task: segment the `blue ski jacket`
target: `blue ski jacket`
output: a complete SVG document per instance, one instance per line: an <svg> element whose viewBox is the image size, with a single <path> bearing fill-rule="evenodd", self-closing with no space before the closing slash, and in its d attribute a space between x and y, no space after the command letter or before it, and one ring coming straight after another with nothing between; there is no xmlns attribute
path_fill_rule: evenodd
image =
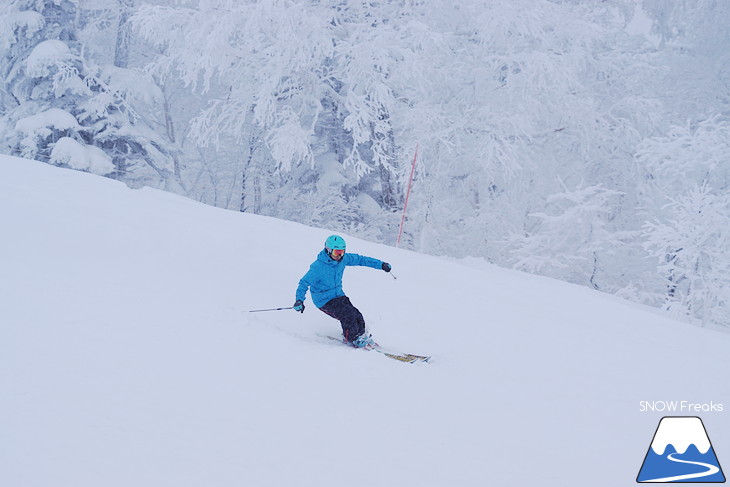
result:
<svg viewBox="0 0 730 487"><path fill-rule="evenodd" d="M315 306L320 308L333 298L340 297L345 295L342 288L342 277L346 266L363 266L380 269L383 262L377 259L347 252L339 262L331 258L324 249L318 255L316 260L311 265L308 272L300 279L296 294L296 300L305 301L306 293L309 288Z"/></svg>

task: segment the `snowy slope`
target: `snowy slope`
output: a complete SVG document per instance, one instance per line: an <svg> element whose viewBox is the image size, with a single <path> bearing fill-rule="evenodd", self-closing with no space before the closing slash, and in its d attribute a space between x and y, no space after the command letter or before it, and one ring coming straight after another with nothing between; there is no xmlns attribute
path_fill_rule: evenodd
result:
<svg viewBox="0 0 730 487"><path fill-rule="evenodd" d="M640 401L685 400L695 403L724 403L726 412L684 413L702 417L721 463L730 463L730 388L728 379L730 336L671 321L650 310L577 286L486 265L472 266L348 238L349 250L389 261L398 279L370 268L351 268L345 272L345 288L380 343L396 350L434 355L434 363L420 366L400 363L374 353L348 349L317 335L338 332L338 324L309 304L303 315L289 311L253 314L246 310L291 305L297 282L330 232L278 220L220 210L153 189L131 190L112 180L0 155L0 385L0 485L11 487L155 486L386 486L402 484L428 486L612 486L633 484L662 412L640 412Z"/></svg>

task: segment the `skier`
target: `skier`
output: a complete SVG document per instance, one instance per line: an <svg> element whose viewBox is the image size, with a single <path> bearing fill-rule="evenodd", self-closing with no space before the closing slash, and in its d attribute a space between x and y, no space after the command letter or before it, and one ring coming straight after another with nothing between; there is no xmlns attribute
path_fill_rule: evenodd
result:
<svg viewBox="0 0 730 487"><path fill-rule="evenodd" d="M370 347L375 345L371 335L365 332L365 321L360 311L354 307L342 289L342 277L346 266L366 266L390 272L391 268L390 264L373 258L351 253L346 253L346 244L344 239L337 235L332 235L326 239L324 249L318 254L317 258L311 265L309 271L300 279L296 292L296 300L293 307L295 311L304 312L306 293L309 288L314 304L323 312L340 321L345 339L349 343L357 348Z"/></svg>

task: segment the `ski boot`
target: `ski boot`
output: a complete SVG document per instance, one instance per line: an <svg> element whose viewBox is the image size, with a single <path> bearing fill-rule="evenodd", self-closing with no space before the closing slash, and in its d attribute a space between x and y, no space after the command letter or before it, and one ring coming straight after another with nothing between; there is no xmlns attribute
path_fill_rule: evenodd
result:
<svg viewBox="0 0 730 487"><path fill-rule="evenodd" d="M370 349L375 348L376 344L369 333L364 333L351 342L354 347L359 348L363 348Z"/></svg>

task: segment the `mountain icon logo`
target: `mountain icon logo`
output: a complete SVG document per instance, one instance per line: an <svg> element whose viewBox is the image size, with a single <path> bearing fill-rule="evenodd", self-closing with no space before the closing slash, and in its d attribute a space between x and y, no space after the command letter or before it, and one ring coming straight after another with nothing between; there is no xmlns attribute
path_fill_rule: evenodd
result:
<svg viewBox="0 0 730 487"><path fill-rule="evenodd" d="M637 483L668 483L672 482L695 483L724 483L726 480L702 421L699 417L663 417L660 421L637 478Z"/></svg>

